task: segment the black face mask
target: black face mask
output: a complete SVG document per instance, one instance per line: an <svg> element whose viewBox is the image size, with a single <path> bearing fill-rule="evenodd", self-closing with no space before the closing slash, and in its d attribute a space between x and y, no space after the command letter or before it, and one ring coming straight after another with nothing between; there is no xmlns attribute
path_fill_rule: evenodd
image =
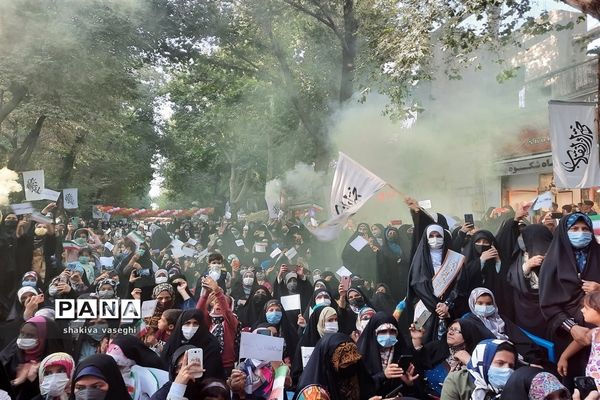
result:
<svg viewBox="0 0 600 400"><path fill-rule="evenodd" d="M362 308L365 304L364 300L361 296L361 298L355 298L349 301L350 305L358 308Z"/></svg>
<svg viewBox="0 0 600 400"><path fill-rule="evenodd" d="M474 244L475 248L479 255L480 255L484 252L490 249L491 249L491 245L482 245Z"/></svg>
<svg viewBox="0 0 600 400"><path fill-rule="evenodd" d="M339 377L344 378L350 378L354 376L358 373L358 363L356 363L342 369L337 373Z"/></svg>
<svg viewBox="0 0 600 400"><path fill-rule="evenodd" d="M7 228L11 228L12 229L16 228L17 222L16 220L5 220L4 224Z"/></svg>
<svg viewBox="0 0 600 400"><path fill-rule="evenodd" d="M257 304L263 304L265 301L266 303L267 296L263 294L255 294L253 298L254 303Z"/></svg>

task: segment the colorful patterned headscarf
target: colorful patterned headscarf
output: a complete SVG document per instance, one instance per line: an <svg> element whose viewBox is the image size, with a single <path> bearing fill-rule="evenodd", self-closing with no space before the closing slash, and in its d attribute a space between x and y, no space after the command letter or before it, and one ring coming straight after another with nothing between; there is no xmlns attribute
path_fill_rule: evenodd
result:
<svg viewBox="0 0 600 400"><path fill-rule="evenodd" d="M318 385L309 385L301 390L298 395L296 399L299 400L330 400L330 397L327 391L322 387Z"/></svg>
<svg viewBox="0 0 600 400"><path fill-rule="evenodd" d="M560 383L556 377L550 373L546 372L539 372L533 379L529 391L529 400L544 400L551 394L555 392L560 392L560 399L563 400L571 399L569 393L566 387Z"/></svg>

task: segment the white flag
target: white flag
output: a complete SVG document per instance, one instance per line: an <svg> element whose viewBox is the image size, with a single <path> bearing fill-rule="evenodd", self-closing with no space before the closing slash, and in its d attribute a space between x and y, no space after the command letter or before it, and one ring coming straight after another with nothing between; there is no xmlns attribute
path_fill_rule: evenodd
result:
<svg viewBox="0 0 600 400"><path fill-rule="evenodd" d="M277 219L281 210L281 183L277 178L266 183L265 194L265 199L269 213L269 218L273 219Z"/></svg>
<svg viewBox="0 0 600 400"><path fill-rule="evenodd" d="M343 153L340 152L333 181L330 202L331 212L332 216L337 216L345 213L350 214L356 213L361 206L371 197L387 183L383 180Z"/></svg>
<svg viewBox="0 0 600 400"><path fill-rule="evenodd" d="M67 209L77 209L78 207L78 189L74 188L69 188L71 189L63 189L63 198L64 208Z"/></svg>
<svg viewBox="0 0 600 400"><path fill-rule="evenodd" d="M550 101L549 106L550 129L553 163L554 182L557 188L565 189L582 188L588 188L600 185L600 162L595 120L596 107L594 103Z"/></svg>
<svg viewBox="0 0 600 400"><path fill-rule="evenodd" d="M37 170L31 171L23 172L23 177L25 192L25 197L27 201L43 200L44 198L43 194L45 186L44 175L44 170Z"/></svg>
<svg viewBox="0 0 600 400"><path fill-rule="evenodd" d="M544 208L548 209L552 207L552 204L554 200L554 196L553 196L552 192L548 191L541 194L536 197L533 202L532 209L535 210L539 210L543 208Z"/></svg>

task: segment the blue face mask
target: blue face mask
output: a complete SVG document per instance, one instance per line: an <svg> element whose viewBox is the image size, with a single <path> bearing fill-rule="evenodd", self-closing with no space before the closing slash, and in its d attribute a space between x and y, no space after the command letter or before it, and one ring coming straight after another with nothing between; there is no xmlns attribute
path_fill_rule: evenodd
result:
<svg viewBox="0 0 600 400"><path fill-rule="evenodd" d="M89 263L90 259L88 256L80 256L78 259L80 263L85 264Z"/></svg>
<svg viewBox="0 0 600 400"><path fill-rule="evenodd" d="M281 321L282 317L282 312L280 311L271 311L266 313L266 318L268 323L271 324L277 324Z"/></svg>
<svg viewBox="0 0 600 400"><path fill-rule="evenodd" d="M593 237L591 232L585 232L579 231L581 232L568 232L568 237L570 242L573 247L577 249L581 249L588 246L591 242Z"/></svg>
<svg viewBox="0 0 600 400"><path fill-rule="evenodd" d="M499 389L503 389L506 383L514 371L513 369L509 368L504 368L495 367L491 366L488 371L488 382L493 386Z"/></svg>
<svg viewBox="0 0 600 400"><path fill-rule="evenodd" d="M35 281L23 281L22 284L23 287L27 287L25 286L32 287L37 287L37 282Z"/></svg>
<svg viewBox="0 0 600 400"><path fill-rule="evenodd" d="M394 346L398 341L396 337L394 336L382 334L383 335L377 335L377 340L380 346L387 348Z"/></svg>
<svg viewBox="0 0 600 400"><path fill-rule="evenodd" d="M482 317L488 317L492 315L493 315L496 310L495 306L493 305L480 305L476 304L474 307L474 313Z"/></svg>

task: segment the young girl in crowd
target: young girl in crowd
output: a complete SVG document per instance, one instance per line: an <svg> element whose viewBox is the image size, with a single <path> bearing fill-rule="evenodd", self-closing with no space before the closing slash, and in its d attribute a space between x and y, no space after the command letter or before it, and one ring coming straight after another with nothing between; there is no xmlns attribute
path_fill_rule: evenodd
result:
<svg viewBox="0 0 600 400"><path fill-rule="evenodd" d="M588 331L587 337L587 341L591 346L591 350L586 369L586 376L594 378L597 387L600 387L600 335L598 335L600 323L600 291L596 291L587 294L584 298L581 312L586 323L596 326L596 327ZM585 347L577 341L573 340L561 355L557 367L558 371L561 376L567 376L569 369L568 360Z"/></svg>

